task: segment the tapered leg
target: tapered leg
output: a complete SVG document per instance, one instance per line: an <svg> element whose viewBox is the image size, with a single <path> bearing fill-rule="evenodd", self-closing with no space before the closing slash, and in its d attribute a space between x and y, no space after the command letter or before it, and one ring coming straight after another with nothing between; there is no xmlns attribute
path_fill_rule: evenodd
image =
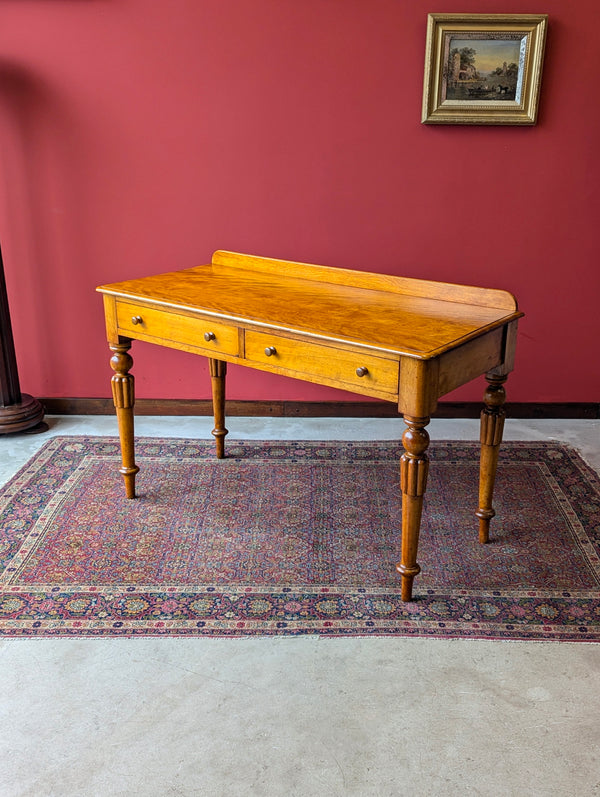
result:
<svg viewBox="0 0 600 797"><path fill-rule="evenodd" d="M429 423L430 417L417 418L404 416L404 420L408 427L404 433L402 440L405 451L400 460L400 475L402 495L402 547L401 560L396 569L402 575L401 595L402 601L410 601L412 597L412 586L414 578L421 570L417 562L417 555L423 500L426 488L429 462L426 453L429 443L429 435L424 427Z"/></svg>
<svg viewBox="0 0 600 797"><path fill-rule="evenodd" d="M485 406L481 413L481 427L480 434L481 448L479 498L479 508L475 515L479 518L479 542L488 543L490 522L495 513L492 502L500 446L504 427L505 413L503 406L506 397L503 385L507 377L489 374L485 377L489 383L484 395Z"/></svg>
<svg viewBox="0 0 600 797"><path fill-rule="evenodd" d="M224 458L225 454L224 445L224 439L228 432L225 426L225 390L227 362L210 358L209 361L212 389L213 407L215 427L212 431L216 441L216 450L217 458Z"/></svg>
<svg viewBox="0 0 600 797"><path fill-rule="evenodd" d="M134 377L128 372L134 363L128 351L131 345L131 340L109 346L113 354L110 362L112 368L115 372L111 380L113 398L117 416L121 446L122 466L119 470L124 477L126 497L131 499L135 498L135 477L140 468L135 464L134 451L134 422L133 418L134 398Z"/></svg>

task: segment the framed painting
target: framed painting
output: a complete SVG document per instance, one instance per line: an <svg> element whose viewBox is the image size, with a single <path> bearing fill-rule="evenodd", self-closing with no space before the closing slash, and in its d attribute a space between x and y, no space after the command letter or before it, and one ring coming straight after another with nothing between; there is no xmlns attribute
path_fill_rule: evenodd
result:
<svg viewBox="0 0 600 797"><path fill-rule="evenodd" d="M423 101L422 122L429 124L457 124L532 125L536 123L547 25L547 15L470 14L428 14Z"/></svg>

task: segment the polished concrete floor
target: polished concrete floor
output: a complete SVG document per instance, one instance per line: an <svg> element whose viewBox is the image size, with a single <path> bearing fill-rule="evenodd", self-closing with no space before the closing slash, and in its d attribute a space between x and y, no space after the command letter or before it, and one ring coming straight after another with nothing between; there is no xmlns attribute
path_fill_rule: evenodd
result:
<svg viewBox="0 0 600 797"><path fill-rule="evenodd" d="M206 795L210 797L341 797L452 796L579 797L600 795L600 645L388 638L332 639L278 637L242 639L80 639L0 640L0 797L157 797ZM387 439L401 436L402 420L229 418L230 438L281 439ZM50 431L44 435L13 435L0 438L0 483L9 478L51 434L116 434L113 417L49 417ZM600 421L509 421L504 438L565 440L575 446L592 466L600 471ZM137 420L138 435L208 438L213 422L207 418L141 418ZM430 425L432 438L477 439L477 422L439 419Z"/></svg>

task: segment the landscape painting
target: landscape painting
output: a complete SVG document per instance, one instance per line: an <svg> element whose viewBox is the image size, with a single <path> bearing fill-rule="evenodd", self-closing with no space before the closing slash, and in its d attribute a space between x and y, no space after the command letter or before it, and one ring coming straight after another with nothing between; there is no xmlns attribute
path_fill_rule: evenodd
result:
<svg viewBox="0 0 600 797"><path fill-rule="evenodd" d="M532 125L536 123L548 18L546 14L428 14L421 122L428 124L459 124Z"/></svg>
<svg viewBox="0 0 600 797"><path fill-rule="evenodd" d="M442 99L450 100L493 101L514 101L519 102L522 85L522 75L526 44L526 36L505 34L500 37L490 36L483 38L480 34L472 38L458 37L448 34L446 38L445 83Z"/></svg>

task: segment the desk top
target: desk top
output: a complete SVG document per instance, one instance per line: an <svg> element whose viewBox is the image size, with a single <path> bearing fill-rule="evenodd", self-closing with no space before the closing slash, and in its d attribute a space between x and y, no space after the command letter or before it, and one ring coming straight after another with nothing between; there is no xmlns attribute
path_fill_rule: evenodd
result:
<svg viewBox="0 0 600 797"><path fill-rule="evenodd" d="M327 340L353 343L384 351L427 360L521 316L515 298L505 291L457 285L264 258L217 250L209 264L187 269L101 286L97 289L102 293L167 308L230 320L240 324L258 325L288 332L294 332Z"/></svg>

